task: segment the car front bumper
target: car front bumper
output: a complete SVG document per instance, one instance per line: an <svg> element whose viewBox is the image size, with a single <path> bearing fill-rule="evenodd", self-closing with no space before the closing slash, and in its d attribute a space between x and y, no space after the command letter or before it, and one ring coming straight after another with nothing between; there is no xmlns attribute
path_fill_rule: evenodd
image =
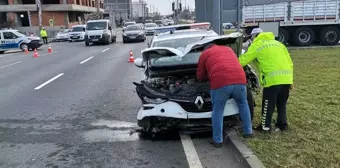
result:
<svg viewBox="0 0 340 168"><path fill-rule="evenodd" d="M122 36L123 40L126 41L142 41L146 38L145 37L144 35L140 35L136 36Z"/></svg>
<svg viewBox="0 0 340 168"><path fill-rule="evenodd" d="M189 112L183 109L178 103L172 101L168 101L160 104L143 104L143 106L139 111L137 117L138 120L143 120L144 118L153 117L162 117L167 118L184 119L186 120L191 119L210 119L212 114L212 111L204 112ZM223 116L225 117L230 116L237 115L239 112L238 107L234 99L229 99L226 104Z"/></svg>
<svg viewBox="0 0 340 168"><path fill-rule="evenodd" d="M108 40L109 42L110 36L108 35L103 34L105 35L97 35L85 36L85 41L91 43L106 43Z"/></svg>
<svg viewBox="0 0 340 168"><path fill-rule="evenodd" d="M70 35L69 40L80 41L84 40L86 38L83 36L78 35L74 36L71 36Z"/></svg>
<svg viewBox="0 0 340 168"><path fill-rule="evenodd" d="M154 31L146 31L145 33L147 36L152 35L156 34L155 33Z"/></svg>
<svg viewBox="0 0 340 168"><path fill-rule="evenodd" d="M32 47L32 49L41 47L43 44L43 42L39 40L32 40L31 42L27 43L27 46L30 50Z"/></svg>

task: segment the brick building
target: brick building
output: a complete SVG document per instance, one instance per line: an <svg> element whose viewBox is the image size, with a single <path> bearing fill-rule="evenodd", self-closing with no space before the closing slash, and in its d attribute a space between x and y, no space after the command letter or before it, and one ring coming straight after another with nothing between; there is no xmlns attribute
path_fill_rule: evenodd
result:
<svg viewBox="0 0 340 168"><path fill-rule="evenodd" d="M70 27L73 25L81 23L84 21L84 16L86 13L97 12L97 5L99 5L99 11L104 12L103 5L104 7L103 0L89 0L41 0L42 16L42 26L57 27ZM0 19L3 21L10 21L14 22L15 27L30 27L29 17L28 12L31 16L31 27L39 26L38 19L37 5L34 0L0 0ZM53 20L53 25L50 25L50 20Z"/></svg>

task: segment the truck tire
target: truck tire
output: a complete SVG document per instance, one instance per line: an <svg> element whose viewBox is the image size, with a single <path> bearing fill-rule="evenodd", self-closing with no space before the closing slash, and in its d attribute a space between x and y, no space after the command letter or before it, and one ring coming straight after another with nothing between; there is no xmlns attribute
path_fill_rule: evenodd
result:
<svg viewBox="0 0 340 168"><path fill-rule="evenodd" d="M333 26L328 26L330 27L327 27L321 30L320 34L320 38L321 44L326 45L335 45L339 43L340 37L340 31L337 27Z"/></svg>
<svg viewBox="0 0 340 168"><path fill-rule="evenodd" d="M308 27L301 27L297 29L296 29L293 35L292 40L295 45L300 46L306 46L310 45L314 42L315 38L315 35L313 29Z"/></svg>
<svg viewBox="0 0 340 168"><path fill-rule="evenodd" d="M0 54L4 54L5 51L0 51Z"/></svg>
<svg viewBox="0 0 340 168"><path fill-rule="evenodd" d="M279 36L277 40L286 45L288 43L289 39L289 33L286 29L282 28L280 28L279 31Z"/></svg>

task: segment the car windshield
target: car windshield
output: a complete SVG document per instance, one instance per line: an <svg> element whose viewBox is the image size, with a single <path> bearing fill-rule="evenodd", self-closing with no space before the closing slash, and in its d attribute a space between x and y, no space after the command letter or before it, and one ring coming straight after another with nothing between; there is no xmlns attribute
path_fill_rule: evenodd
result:
<svg viewBox="0 0 340 168"><path fill-rule="evenodd" d="M73 27L72 30L72 32L82 32L83 31L83 27Z"/></svg>
<svg viewBox="0 0 340 168"><path fill-rule="evenodd" d="M162 24L163 22L159 20L156 20L155 23L158 24Z"/></svg>
<svg viewBox="0 0 340 168"><path fill-rule="evenodd" d="M23 33L19 31L13 31L13 33L19 37L25 37L26 36L25 33Z"/></svg>
<svg viewBox="0 0 340 168"><path fill-rule="evenodd" d="M149 24L146 24L146 27L157 27L157 24L153 23Z"/></svg>
<svg viewBox="0 0 340 168"><path fill-rule="evenodd" d="M86 28L86 30L102 30L107 28L107 22L89 22L91 23L87 23Z"/></svg>
<svg viewBox="0 0 340 168"><path fill-rule="evenodd" d="M62 29L62 31L61 29L59 33L63 33L62 34L70 32L69 31L69 29Z"/></svg>
<svg viewBox="0 0 340 168"><path fill-rule="evenodd" d="M146 20L145 23L152 23L152 20Z"/></svg>
<svg viewBox="0 0 340 168"><path fill-rule="evenodd" d="M124 24L124 27L126 27L130 25L134 25L136 23L132 22L128 22Z"/></svg>
<svg viewBox="0 0 340 168"><path fill-rule="evenodd" d="M125 29L128 31L142 30L140 29L142 29L141 26L135 25L131 25L133 26L129 26Z"/></svg>
<svg viewBox="0 0 340 168"><path fill-rule="evenodd" d="M185 47L189 44L194 43L201 40L203 38L201 37L189 37L191 38L186 38L174 39L159 41L154 42L153 47L167 47L174 48Z"/></svg>
<svg viewBox="0 0 340 168"><path fill-rule="evenodd" d="M182 57L183 56L176 56L166 57L168 56L158 58L156 57L151 57L150 60L150 65L153 66L169 66L180 65L197 64L200 56L201 54L201 52L191 52L193 53L189 53Z"/></svg>
<svg viewBox="0 0 340 168"><path fill-rule="evenodd" d="M167 66L180 65L193 64L197 64L198 60L200 56L201 52L191 52L182 57L183 56L168 56L170 57L165 56L160 58L155 57L151 57L150 62L151 66ZM201 37L191 37L189 38L185 38L177 39L167 40L156 42L155 42L153 47L167 47L174 48L185 47L189 44L194 43L201 40L203 38Z"/></svg>

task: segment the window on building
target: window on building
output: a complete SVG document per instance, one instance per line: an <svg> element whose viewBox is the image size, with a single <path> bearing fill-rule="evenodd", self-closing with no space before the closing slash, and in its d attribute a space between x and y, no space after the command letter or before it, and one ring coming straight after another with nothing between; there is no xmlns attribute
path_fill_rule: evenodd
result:
<svg viewBox="0 0 340 168"><path fill-rule="evenodd" d="M4 39L14 39L18 38L16 35L11 32L3 32Z"/></svg>
<svg viewBox="0 0 340 168"><path fill-rule="evenodd" d="M126 3L128 1L124 0L118 0L118 3Z"/></svg>
<svg viewBox="0 0 340 168"><path fill-rule="evenodd" d="M60 4L60 1L58 0L42 0L41 3L44 4Z"/></svg>
<svg viewBox="0 0 340 168"><path fill-rule="evenodd" d="M25 0L21 2L23 3L21 4L35 4L35 0Z"/></svg>

